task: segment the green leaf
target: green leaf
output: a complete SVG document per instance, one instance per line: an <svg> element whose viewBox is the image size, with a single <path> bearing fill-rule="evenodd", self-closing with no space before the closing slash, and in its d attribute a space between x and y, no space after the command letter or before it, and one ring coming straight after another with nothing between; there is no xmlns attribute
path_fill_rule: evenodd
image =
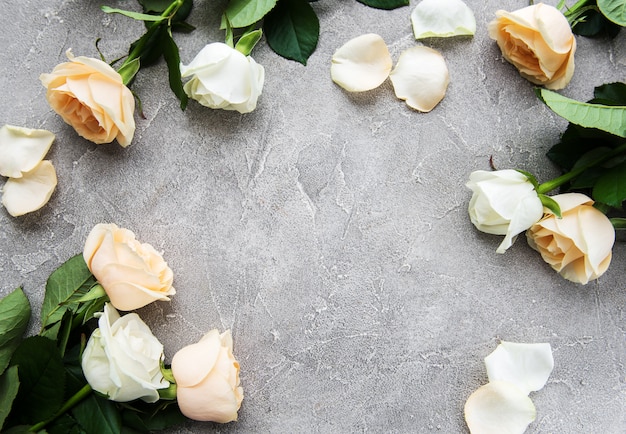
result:
<svg viewBox="0 0 626 434"><path fill-rule="evenodd" d="M551 197L544 194L538 194L539 197L543 206L551 211L555 215L559 218L562 218L562 216L559 204L552 198Z"/></svg>
<svg viewBox="0 0 626 434"><path fill-rule="evenodd" d="M609 83L599 86L594 89L594 100L601 100L602 104L609 105L618 105L626 106L626 83L618 82L613 83ZM593 100L589 102L594 102Z"/></svg>
<svg viewBox="0 0 626 434"><path fill-rule="evenodd" d="M611 218L610 220L612 224L616 230L622 230L626 229L626 218Z"/></svg>
<svg viewBox="0 0 626 434"><path fill-rule="evenodd" d="M544 89L536 89L537 94L541 100L557 114L572 123L588 128L595 128L622 137L626 137L626 106L614 106L600 105L580 102L563 96L555 92Z"/></svg>
<svg viewBox="0 0 626 434"><path fill-rule="evenodd" d="M233 28L245 28L259 21L275 7L277 3L277 0L230 0L224 14ZM222 29L224 29L224 23L222 23Z"/></svg>
<svg viewBox="0 0 626 434"><path fill-rule="evenodd" d="M532 185L536 188L538 187L538 182L535 176L529 172L522 170L518 169L515 171L517 171L525 176Z"/></svg>
<svg viewBox="0 0 626 434"><path fill-rule="evenodd" d="M374 8L381 9L389 10L404 6L408 6L410 2L407 0L357 0L361 3Z"/></svg>
<svg viewBox="0 0 626 434"><path fill-rule="evenodd" d="M188 97L184 90L180 70L180 59L178 47L169 32L165 32L162 36L162 41L163 53L168 69L169 84L171 89L180 101L180 106L183 111L186 107L188 102Z"/></svg>
<svg viewBox="0 0 626 434"><path fill-rule="evenodd" d="M139 57L141 66L144 67L154 64L159 60L163 53L163 49L161 46L161 34L167 32L167 26L161 23L162 24L153 25L138 39L131 44L129 50L129 57L134 58Z"/></svg>
<svg viewBox="0 0 626 434"><path fill-rule="evenodd" d="M48 434L86 434L77 423L69 414L65 413L46 426L46 430Z"/></svg>
<svg viewBox="0 0 626 434"><path fill-rule="evenodd" d="M76 420L85 431L90 434L119 434L122 426L121 420L121 416L114 403L93 393L91 393L87 398L82 401L71 410L72 414Z"/></svg>
<svg viewBox="0 0 626 434"><path fill-rule="evenodd" d="M250 54L254 47L262 37L262 30L258 29L250 32L246 32L238 41L234 48L246 56Z"/></svg>
<svg viewBox="0 0 626 434"><path fill-rule="evenodd" d="M276 53L285 58L294 60L306 65L307 60L316 48L319 36L319 21L315 12L306 0L281 0L271 12L264 19L263 29L269 45Z"/></svg>
<svg viewBox="0 0 626 434"><path fill-rule="evenodd" d="M162 22L165 18L158 15L143 14L125 10L113 8L106 6L101 6L102 11L106 13L117 13L133 19L141 21L154 22Z"/></svg>
<svg viewBox="0 0 626 434"><path fill-rule="evenodd" d="M623 27L626 26L626 1L622 0L597 0L598 7L605 17L611 21Z"/></svg>
<svg viewBox="0 0 626 434"><path fill-rule="evenodd" d="M104 289L100 284L95 285L89 289L90 290L76 301L81 302L85 302L90 301L101 298L106 296L106 293Z"/></svg>
<svg viewBox="0 0 626 434"><path fill-rule="evenodd" d="M596 182L592 192L592 198L595 200L616 208L621 208L622 204L626 198L626 163L622 163L604 172L604 173Z"/></svg>
<svg viewBox="0 0 626 434"><path fill-rule="evenodd" d="M140 68L140 58L135 58L129 62L124 62L123 64L117 71L122 78L124 84L127 85L133 80Z"/></svg>
<svg viewBox="0 0 626 434"><path fill-rule="evenodd" d="M27 424L34 424L46 420L55 414L60 408L63 403L65 382L65 373L61 356L54 341L40 336L33 336L24 340L14 353L11 362L11 366L18 366L18 372L21 385L13 406L12 416L18 423Z"/></svg>
<svg viewBox="0 0 626 434"><path fill-rule="evenodd" d="M42 329L60 320L66 310L76 308L79 299L91 289L96 282L95 279L89 270L81 254L78 254L67 261L51 274L47 282L45 295L41 311Z"/></svg>
<svg viewBox="0 0 626 434"><path fill-rule="evenodd" d="M181 413L177 405L169 403L160 403L156 405L151 405L137 402L133 407L125 409L122 414L124 426L134 429L138 431L148 433L165 429L182 423L186 420L185 416Z"/></svg>
<svg viewBox="0 0 626 434"><path fill-rule="evenodd" d="M12 366L3 373L0 377L0 430L1 430L6 419L11 410L13 402L18 393L20 384L18 374L18 366Z"/></svg>
<svg viewBox="0 0 626 434"><path fill-rule="evenodd" d="M74 320L73 327L77 327L85 324L94 317L94 313L103 311L104 305L110 299L107 297L102 297L82 305L75 315Z"/></svg>
<svg viewBox="0 0 626 434"><path fill-rule="evenodd" d="M0 300L0 374L5 370L16 348L20 345L21 339L28 325L31 313L30 303L20 287L18 288Z"/></svg>
<svg viewBox="0 0 626 434"><path fill-rule="evenodd" d="M589 152L599 148L614 148L620 145L624 140L617 136L596 129L586 128L570 123L564 133L561 137L561 141L550 149L547 154L550 159L562 168L567 171L571 170L579 159Z"/></svg>
<svg viewBox="0 0 626 434"><path fill-rule="evenodd" d="M151 13L161 14L172 4L172 0L138 0L142 6L145 13ZM193 0L184 0L182 5L179 8L172 19L172 23L176 23L184 21L189 15L192 9L193 5Z"/></svg>

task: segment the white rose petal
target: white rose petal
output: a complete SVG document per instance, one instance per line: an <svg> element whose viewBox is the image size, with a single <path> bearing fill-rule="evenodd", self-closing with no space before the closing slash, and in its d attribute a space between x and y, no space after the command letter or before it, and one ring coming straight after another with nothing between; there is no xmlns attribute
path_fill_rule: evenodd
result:
<svg viewBox="0 0 626 434"><path fill-rule="evenodd" d="M28 172L24 173L21 178L9 178L3 188L2 203L10 214L15 217L38 210L48 202L57 184L56 172L51 162L46 159L38 164L35 168Z"/></svg>
<svg viewBox="0 0 626 434"><path fill-rule="evenodd" d="M471 394L464 407L465 419L472 434L522 434L528 426L536 417L536 409L530 398L513 384L503 381L496 381L484 385Z"/></svg>
<svg viewBox="0 0 626 434"><path fill-rule="evenodd" d="M364 34L347 42L333 54L331 68L331 78L338 85L350 92L359 92L373 89L381 85L387 78L392 68L392 60L388 48L381 36L374 34Z"/></svg>
<svg viewBox="0 0 626 434"><path fill-rule="evenodd" d="M410 107L423 112L429 112L443 99L449 82L449 73L443 56L436 50L423 46L417 46L404 51L401 55L395 68L390 75L396 96L407 103Z"/></svg>
<svg viewBox="0 0 626 434"><path fill-rule="evenodd" d="M535 343L531 344L507 342L502 341L492 353L485 358L485 364L490 382L497 381L506 381L514 384L521 390L527 394L533 391L537 391L544 387L554 367L554 363L550 343Z"/></svg>
<svg viewBox="0 0 626 434"><path fill-rule="evenodd" d="M468 6L462 0L422 0L414 9L411 15L411 20L414 33L416 39L435 37L447 37L463 35L474 35L476 28L476 23L474 15Z"/></svg>
<svg viewBox="0 0 626 434"><path fill-rule="evenodd" d="M4 125L0 130L0 175L13 178L21 178L23 173L31 171L36 165L42 161L55 138L54 134L46 130L26 128L8 125Z"/></svg>

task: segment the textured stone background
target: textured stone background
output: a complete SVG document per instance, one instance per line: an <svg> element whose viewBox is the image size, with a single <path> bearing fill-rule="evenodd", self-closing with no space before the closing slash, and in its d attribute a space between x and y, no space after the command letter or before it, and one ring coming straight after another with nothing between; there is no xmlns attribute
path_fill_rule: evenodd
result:
<svg viewBox="0 0 626 434"><path fill-rule="evenodd" d="M60 185L47 207L17 219L0 210L0 296L22 284L37 314L48 274L80 250L89 231L98 222L112 222L135 231L139 239L161 249L174 272L177 294L170 303L156 303L138 311L165 345L167 361L182 346L194 342L211 328L232 329L245 395L238 422L223 426L190 422L175 432L417 432L467 433L461 410L468 395L487 381L483 360L501 340L551 343L556 366L545 389L531 395L539 413L529 433L626 433L626 277L626 244L618 240L609 272L586 287L570 283L555 274L521 238L504 256L494 253L501 238L476 232L466 214L470 192L463 186L471 170L487 169L491 154L497 167L528 169L544 182L559 173L544 155L567 125L535 98L532 85L520 77L487 36L486 27L497 9L513 10L528 5L528 1L467 0L479 23L475 37L424 41L444 54L452 79L445 99L430 114L417 113L395 98L390 82L364 94L346 94L329 79L330 56L345 41L364 33L379 33L389 46L394 62L403 50L416 45L408 18L414 5L392 11L374 10L352 0L313 2L321 23L321 41L306 67L273 54L263 39L252 54L266 69L266 83L257 110L248 115L207 109L192 101L184 113L168 87L164 63L140 72L132 89L142 98L146 119L138 118L134 143L125 150L116 144L96 146L82 139L48 107L38 76L63 61L68 47L76 54L96 57L95 38L108 60L124 55L129 43L142 33L142 25L127 18L103 14L98 6L136 7L136 2L91 0L4 1L0 37L0 122L50 130L58 136L48 156L56 166ZM590 99L594 86L623 79L626 71L626 38L623 31L615 40L578 38L575 78L561 94L581 100ZM226 1L197 1L189 21L198 28L193 34L175 34L185 64L207 43L223 40L218 17Z"/></svg>

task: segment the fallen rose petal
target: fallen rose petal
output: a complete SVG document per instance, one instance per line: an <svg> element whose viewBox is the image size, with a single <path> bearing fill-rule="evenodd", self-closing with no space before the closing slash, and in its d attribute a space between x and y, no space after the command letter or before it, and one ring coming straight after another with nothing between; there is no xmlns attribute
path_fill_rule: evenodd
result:
<svg viewBox="0 0 626 434"><path fill-rule="evenodd" d="M392 68L392 60L387 47L382 37L376 34L364 34L347 42L333 54L331 68L331 77L334 82L346 90L352 92L359 92L373 89L381 85L387 78Z"/></svg>
<svg viewBox="0 0 626 434"><path fill-rule="evenodd" d="M38 129L32 129L9 125L4 125L0 130L0 175L13 178L21 178L23 172L31 171L34 167L42 161L49 149L55 138L54 134L46 130Z"/></svg>
<svg viewBox="0 0 626 434"><path fill-rule="evenodd" d="M502 341L492 353L485 358L485 364L490 382L497 381L506 381L514 384L521 390L527 394L533 391L537 391L544 387L554 367L554 363L550 343L535 343L531 344L507 342Z"/></svg>
<svg viewBox="0 0 626 434"><path fill-rule="evenodd" d="M423 46L417 46L404 51L401 55L395 68L390 75L396 96L407 103L410 107L423 112L429 112L444 98L449 81L449 73L443 56L436 50Z"/></svg>
<svg viewBox="0 0 626 434"><path fill-rule="evenodd" d="M513 384L503 381L495 381L484 385L471 394L466 403L464 408L465 420L472 434L522 434L528 426L536 417L536 409L530 398Z"/></svg>
<svg viewBox="0 0 626 434"><path fill-rule="evenodd" d="M411 20L414 34L416 39L420 39L432 37L447 37L465 35L474 35L476 28L476 23L474 15L470 8L462 0L422 0L414 9L411 15Z"/></svg>
<svg viewBox="0 0 626 434"><path fill-rule="evenodd" d="M15 217L38 210L48 202L57 184L56 172L51 162L47 160L41 162L32 170L23 174L22 178L9 178L3 188L2 203L10 214Z"/></svg>

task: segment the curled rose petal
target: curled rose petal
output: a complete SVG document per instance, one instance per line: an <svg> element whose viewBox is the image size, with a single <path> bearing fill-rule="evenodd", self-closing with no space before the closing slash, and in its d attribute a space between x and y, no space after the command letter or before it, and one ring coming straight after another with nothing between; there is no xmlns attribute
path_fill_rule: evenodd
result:
<svg viewBox="0 0 626 434"><path fill-rule="evenodd" d="M9 178L3 188L2 203L10 214L15 217L38 210L48 202L57 184L56 172L51 162L46 159L38 164L35 168L28 172L24 173L21 178Z"/></svg>
<svg viewBox="0 0 626 434"><path fill-rule="evenodd" d="M416 39L420 39L432 37L447 37L465 35L474 35L476 28L476 23L474 15L469 7L461 0L422 0L414 9L411 15L411 20L414 33Z"/></svg>
<svg viewBox="0 0 626 434"><path fill-rule="evenodd" d="M387 47L382 37L376 34L364 34L347 42L333 54L331 68L331 78L338 85L350 92L359 92L373 89L381 85L388 77L392 67L392 60Z"/></svg>
<svg viewBox="0 0 626 434"><path fill-rule="evenodd" d="M423 46L416 46L405 51L401 54L396 66L390 75L396 96L407 103L410 107L423 112L429 112L443 99L449 82L449 74L446 63L442 55L436 50Z"/></svg>
<svg viewBox="0 0 626 434"><path fill-rule="evenodd" d="M485 364L490 382L497 381L506 381L514 384L521 390L527 394L533 391L537 391L544 387L554 367L554 363L550 343L516 343L502 341L492 353L485 358Z"/></svg>
<svg viewBox="0 0 626 434"><path fill-rule="evenodd" d="M505 381L494 381L482 386L470 395L464 407L465 419L471 433L476 434L500 434L505 433L510 434L523 433L531 422L536 419L536 409L530 398L513 384Z"/></svg>
<svg viewBox="0 0 626 434"><path fill-rule="evenodd" d="M46 130L38 129L31 129L8 125L4 125L0 130L0 175L13 178L21 178L23 172L31 171L34 167L42 161L55 138L54 134Z"/></svg>

